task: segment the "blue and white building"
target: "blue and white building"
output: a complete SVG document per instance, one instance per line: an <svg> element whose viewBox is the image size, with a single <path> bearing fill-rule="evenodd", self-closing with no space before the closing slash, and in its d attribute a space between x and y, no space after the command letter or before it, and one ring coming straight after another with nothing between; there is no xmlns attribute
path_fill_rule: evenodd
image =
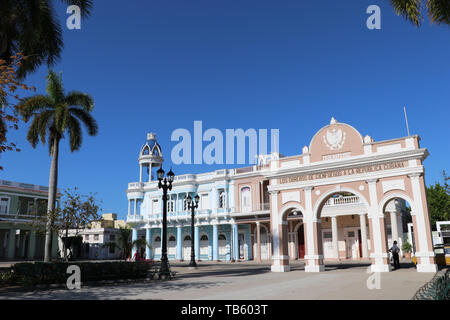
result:
<svg viewBox="0 0 450 320"><path fill-rule="evenodd" d="M199 206L195 214L195 254L197 260L226 260L239 259L238 252L238 226L231 214L234 210L234 184L232 178L232 170L223 169L201 174L194 174L176 175L172 189L168 194L167 213L168 229L167 234L168 240L167 247L169 260L190 260L191 250L191 214L187 207L186 199L190 194L192 198L198 194L200 198ZM133 226L132 241L144 237L151 246L139 249L146 252L146 258L159 259L161 255L162 239L162 213L163 209L162 192L158 187L158 182L152 173L153 169L159 168L164 160L161 147L157 142L155 133L149 133L146 141L139 152L139 182L129 183L127 191L128 205L127 223ZM245 258L250 259L250 250L249 249ZM241 226L241 230L245 230L245 226ZM138 249L134 248L133 254Z"/></svg>

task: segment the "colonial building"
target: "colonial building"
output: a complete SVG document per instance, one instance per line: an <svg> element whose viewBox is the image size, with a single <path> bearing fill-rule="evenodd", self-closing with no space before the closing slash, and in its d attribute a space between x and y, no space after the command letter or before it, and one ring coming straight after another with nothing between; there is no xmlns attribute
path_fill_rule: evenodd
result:
<svg viewBox="0 0 450 320"><path fill-rule="evenodd" d="M91 222L87 228L79 229L69 229L67 233L68 237L78 238L78 241L73 241L71 254L73 259L87 259L94 260L117 259L122 258L121 253L119 240L120 234L120 228L125 228L126 224L124 220L117 220L117 213L103 213L101 219ZM66 230L60 230L60 235L58 245L61 257L62 257L64 248L62 239L66 237ZM112 243L118 244L116 246L107 244ZM70 255L70 250L67 249L67 254Z"/></svg>
<svg viewBox="0 0 450 320"><path fill-rule="evenodd" d="M429 151L420 147L418 135L376 142L368 134L364 137L352 126L337 122L333 117L330 123L318 131L300 155L285 156L275 153L260 156L258 164L250 167L196 174L179 175L175 179L168 203L169 236L168 247L169 259L188 259L190 255L190 216L186 209L185 196L199 194L201 199L195 222L196 251L197 259L206 260L271 260L273 272L289 271L289 259L304 259L306 272L318 272L324 270L324 260L351 259L368 259L374 272L389 272L388 249L394 240L401 244L406 238L408 222L412 223L412 240L418 260L417 270L423 272L436 272L425 189L423 162ZM152 244L147 250L148 256L159 258L161 251L161 193L151 175L151 166L159 166L163 163L162 151L153 134L149 134L148 140L141 149L139 160L140 166L140 182L129 184L127 192L129 203L128 221L134 225L133 238L144 237ZM148 168L148 183L143 180L143 168Z"/></svg>
<svg viewBox="0 0 450 320"><path fill-rule="evenodd" d="M45 235L38 235L31 227L31 222L35 219L46 215L47 209L48 187L31 184L0 180L0 260L14 260L37 259L42 259L44 255ZM52 252L52 257L56 259L57 253L57 235L53 235ZM59 200L60 195L58 190L57 202Z"/></svg>

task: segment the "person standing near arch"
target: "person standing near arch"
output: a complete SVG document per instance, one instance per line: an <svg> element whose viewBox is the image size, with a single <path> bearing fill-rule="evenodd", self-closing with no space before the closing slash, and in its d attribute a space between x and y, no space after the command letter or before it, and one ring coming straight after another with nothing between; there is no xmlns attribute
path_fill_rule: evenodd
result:
<svg viewBox="0 0 450 320"><path fill-rule="evenodd" d="M400 249L397 245L397 241L395 241L394 240L393 245L389 250L393 255L394 266L394 270L398 269L400 268L399 259L399 255Z"/></svg>

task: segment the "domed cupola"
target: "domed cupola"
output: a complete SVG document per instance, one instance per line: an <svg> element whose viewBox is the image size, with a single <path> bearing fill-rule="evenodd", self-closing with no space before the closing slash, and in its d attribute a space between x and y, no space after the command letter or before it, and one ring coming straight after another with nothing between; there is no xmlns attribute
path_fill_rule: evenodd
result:
<svg viewBox="0 0 450 320"><path fill-rule="evenodd" d="M152 181L152 174L151 172L153 167L160 167L164 161L161 148L156 139L156 133L147 133L147 139L145 143L141 148L138 159L140 167L140 182L142 182L143 176L142 168L147 168L148 177L148 181Z"/></svg>

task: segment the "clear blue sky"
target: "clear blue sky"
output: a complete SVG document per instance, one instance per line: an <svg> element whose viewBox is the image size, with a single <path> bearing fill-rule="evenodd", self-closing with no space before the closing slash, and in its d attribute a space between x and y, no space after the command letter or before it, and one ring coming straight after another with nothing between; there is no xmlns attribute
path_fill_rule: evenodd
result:
<svg viewBox="0 0 450 320"><path fill-rule="evenodd" d="M280 152L286 155L298 154L320 128L329 123L331 116L356 127L363 135L368 134L377 140L407 136L402 106L407 105L411 134L419 134L431 154L426 161L427 184L441 180L441 171L449 168L450 34L450 28L430 25L427 19L419 30L394 14L387 0L313 1L261 0L255 1L165 0L135 1L96 1L93 13L89 20L83 21L81 30L71 31L64 27L65 47L61 61L53 70L63 72L64 87L88 92L94 97L96 106L93 114L99 124L99 135L93 138L85 135L81 151L70 154L66 140L62 144L59 171L59 187L64 188L78 186L83 193L97 192L104 212L116 212L124 219L127 210L126 189L128 183L139 179L137 156L148 132L156 132L166 158L170 163L170 151L176 143L170 141L170 133L178 127L193 130L193 120L202 120L204 128L217 128L225 132L225 128L280 128ZM10 133L9 138L19 144L23 152L3 154L1 161L5 169L0 175L1 179L47 185L50 162L46 145L32 150L25 138L28 125L22 123L18 132ZM374 3L381 7L382 29L371 31L366 28L366 7ZM47 68L43 67L25 81L44 93ZM214 170L218 166L186 165L173 167L176 174ZM57 11L65 27L65 7L58 5Z"/></svg>

